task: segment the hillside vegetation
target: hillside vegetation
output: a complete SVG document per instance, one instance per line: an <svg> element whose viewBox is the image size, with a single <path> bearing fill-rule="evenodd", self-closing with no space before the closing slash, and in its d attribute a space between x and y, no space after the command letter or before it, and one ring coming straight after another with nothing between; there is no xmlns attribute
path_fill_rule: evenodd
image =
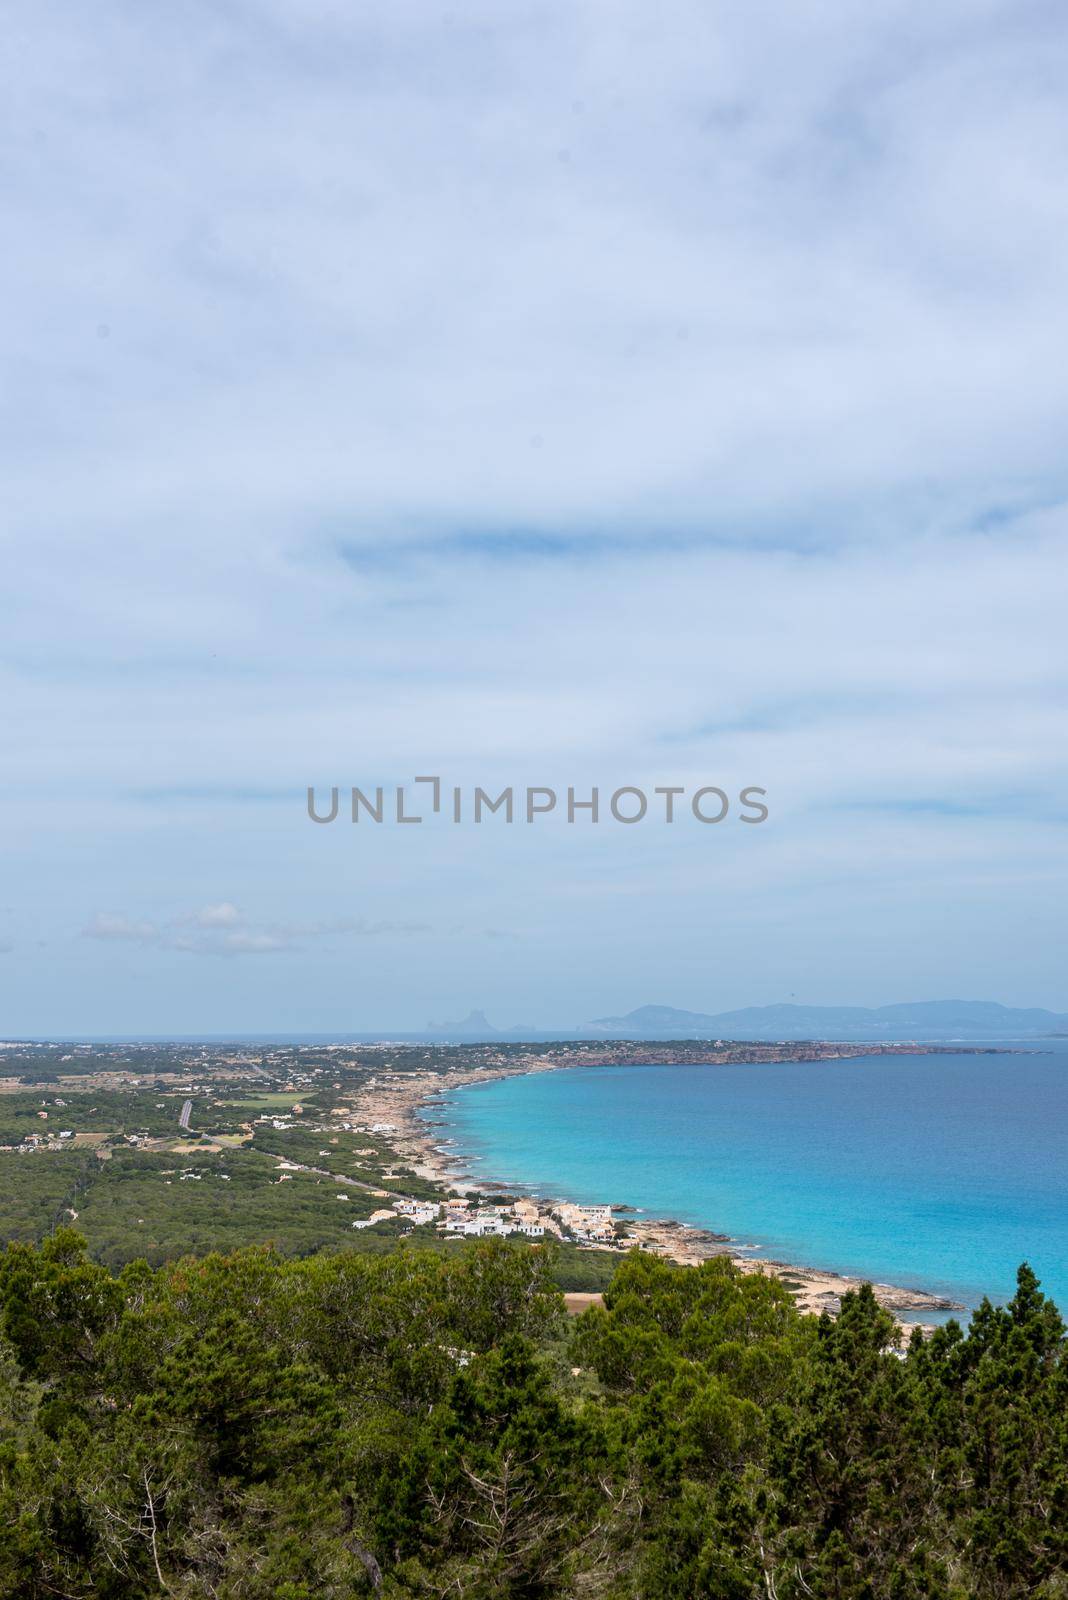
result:
<svg viewBox="0 0 1068 1600"><path fill-rule="evenodd" d="M623 1261L600 1307L569 1324L552 1279L551 1251L485 1241L453 1256L406 1246L383 1255L322 1253L296 1261L260 1248L153 1267L135 1260L116 1272L89 1258L78 1235L64 1229L42 1244L11 1243L0 1263L0 1594L32 1600L210 1596L225 1600L334 1600L374 1593L391 1600L549 1600L550 1596L735 1600L1058 1600L1068 1594L1068 1380L1063 1322L1026 1267L1008 1308L982 1307L966 1335L954 1324L895 1352L896 1327L866 1289L846 1298L838 1321L800 1316L781 1283L738 1273L724 1257L686 1270L635 1252Z"/></svg>

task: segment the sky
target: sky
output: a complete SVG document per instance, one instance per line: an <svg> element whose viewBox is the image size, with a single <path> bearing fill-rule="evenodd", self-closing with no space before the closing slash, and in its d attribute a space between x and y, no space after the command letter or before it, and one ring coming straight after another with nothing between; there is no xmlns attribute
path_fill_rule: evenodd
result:
<svg viewBox="0 0 1068 1600"><path fill-rule="evenodd" d="M1066 1010L1068 425L1068 16L1059 4L842 0L481 3L220 0L177 7L16 0L7 13L2 175L3 413L0 429L0 1036L417 1029L482 1007L496 1025L562 1026L652 1003L709 1011L773 1002L868 1004L957 996ZM622 787L765 788L768 821L566 822L563 795ZM417 774L463 789L555 786L562 805L534 821L345 821L349 785L427 805ZM316 827L306 812L306 787L343 789L340 820Z"/></svg>

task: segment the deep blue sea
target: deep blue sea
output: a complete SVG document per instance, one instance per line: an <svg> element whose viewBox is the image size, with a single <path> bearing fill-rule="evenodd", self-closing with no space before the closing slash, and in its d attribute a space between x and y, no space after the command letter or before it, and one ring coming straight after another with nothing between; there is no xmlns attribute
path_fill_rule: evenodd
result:
<svg viewBox="0 0 1068 1600"><path fill-rule="evenodd" d="M1027 1258L1064 1312L1068 1312L1068 1039L1024 1045L1035 1054L982 1056L962 1054L874 1057L842 1062L723 1066L646 1065L573 1069L509 1078L452 1092L447 1107L427 1113L453 1125L443 1130L476 1175L521 1183L538 1192L589 1202L629 1203L653 1217L671 1217L722 1232L769 1257L934 1290L974 1306L984 1294L1001 1301L1012 1295L1017 1264Z"/></svg>

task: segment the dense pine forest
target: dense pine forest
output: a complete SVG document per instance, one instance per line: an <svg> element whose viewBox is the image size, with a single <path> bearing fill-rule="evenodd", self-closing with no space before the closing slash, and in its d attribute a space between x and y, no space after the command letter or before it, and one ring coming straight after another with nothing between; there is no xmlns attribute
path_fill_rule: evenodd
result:
<svg viewBox="0 0 1068 1600"><path fill-rule="evenodd" d="M423 1600L606 1596L675 1600L875 1600L999 1600L1068 1597L1068 1372L1063 1321L1025 1266L1013 1301L897 1349L897 1328L866 1289L847 1297L837 1320L800 1316L781 1283L737 1271L725 1257L685 1270L636 1252L624 1259L600 1307L569 1321L552 1278L551 1248L518 1251L491 1240L452 1257L406 1247L387 1255L322 1254L296 1261L256 1248L153 1268L137 1261L116 1272L90 1259L79 1236L63 1230L42 1244L10 1244L0 1263L0 1595L33 1600L169 1596L251 1600L335 1600L364 1594Z"/></svg>

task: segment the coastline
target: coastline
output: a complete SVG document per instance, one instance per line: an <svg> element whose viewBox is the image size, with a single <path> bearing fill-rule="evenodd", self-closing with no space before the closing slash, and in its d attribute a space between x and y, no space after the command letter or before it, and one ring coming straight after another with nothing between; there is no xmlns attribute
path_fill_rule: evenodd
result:
<svg viewBox="0 0 1068 1600"><path fill-rule="evenodd" d="M446 1191L468 1194L485 1190L487 1180L468 1172L462 1150L453 1148L421 1113L456 1089L514 1076L599 1064L584 1050L580 1059L531 1057L441 1073L432 1069L392 1074L385 1063L352 1098L353 1114L373 1125L401 1161L421 1178ZM728 1255L741 1271L780 1277L791 1291L800 1310L814 1314L837 1312L842 1296L868 1280L805 1264L752 1257L732 1237L671 1219L652 1219L638 1214L625 1196L605 1199L612 1207L615 1223L625 1229L625 1239L613 1246L599 1246L622 1254L637 1245L681 1265L694 1265L715 1255ZM922 1322L922 1312L967 1311L963 1304L932 1292L873 1282L875 1297L907 1333L917 1326L927 1330L934 1325ZM786 1057L781 1051L775 1059L829 1060L889 1053L913 1053L920 1047L842 1047L816 1054L803 1045ZM563 1194L535 1192L512 1180L493 1179L493 1190L514 1198L529 1197L553 1206L567 1201ZM921 1320L904 1321L902 1313L920 1314Z"/></svg>

